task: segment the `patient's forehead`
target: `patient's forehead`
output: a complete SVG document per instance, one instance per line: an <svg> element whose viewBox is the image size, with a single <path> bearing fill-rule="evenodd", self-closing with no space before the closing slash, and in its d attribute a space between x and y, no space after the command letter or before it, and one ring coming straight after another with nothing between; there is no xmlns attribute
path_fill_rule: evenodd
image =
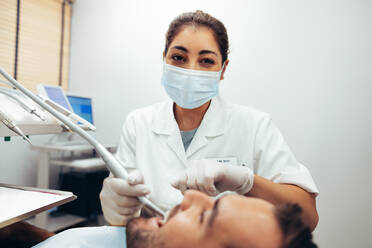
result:
<svg viewBox="0 0 372 248"><path fill-rule="evenodd" d="M235 245L242 245L242 241L246 245L250 244L253 247L280 247L282 240L282 235L281 230L275 216L275 208L273 204L261 199L236 195L229 195L221 198L218 209L218 215L213 226L213 231L214 235L222 235L224 240L230 242L239 242Z"/></svg>
<svg viewBox="0 0 372 248"><path fill-rule="evenodd" d="M229 214L235 215L238 212L229 210L251 210L249 211L245 211L239 212L239 216L243 216L246 214L250 215L254 213L264 213L269 215L273 215L275 210L275 206L271 203L265 200L259 198L251 197L247 197L235 194L231 194L223 197L220 200L219 209L225 211Z"/></svg>

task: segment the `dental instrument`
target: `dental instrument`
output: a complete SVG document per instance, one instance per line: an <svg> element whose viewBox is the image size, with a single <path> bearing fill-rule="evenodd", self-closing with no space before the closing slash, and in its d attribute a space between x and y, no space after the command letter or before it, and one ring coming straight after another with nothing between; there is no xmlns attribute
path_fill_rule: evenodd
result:
<svg viewBox="0 0 372 248"><path fill-rule="evenodd" d="M7 96L11 98L17 102L18 102L21 107L25 110L31 114L35 115L36 116L43 121L45 121L45 118L39 113L38 112L36 108L32 108L27 105L24 101L14 95L15 91L14 93L15 90L8 90L0 88L0 93ZM13 91L12 93L10 92Z"/></svg>
<svg viewBox="0 0 372 248"><path fill-rule="evenodd" d="M171 210L167 210L169 211L165 212L165 216L164 217L161 221L162 224L164 224L168 221L170 214Z"/></svg>
<svg viewBox="0 0 372 248"><path fill-rule="evenodd" d="M0 110L0 121L11 130L14 132L19 135L30 144L31 144L30 140L27 137L23 132L12 120L7 117L5 113Z"/></svg>
<svg viewBox="0 0 372 248"><path fill-rule="evenodd" d="M26 88L12 77L4 70L0 66L0 74L2 75L14 86L40 106L66 125L71 130L79 134L83 138L89 142L95 149L105 162L106 167L112 172L114 176L120 178L125 179L129 176L125 169L120 163L106 148L90 135L86 132L80 127L69 119L68 117L61 113L56 110ZM165 214L163 210L147 198L143 196L138 197L140 202L157 214L163 219L165 218Z"/></svg>

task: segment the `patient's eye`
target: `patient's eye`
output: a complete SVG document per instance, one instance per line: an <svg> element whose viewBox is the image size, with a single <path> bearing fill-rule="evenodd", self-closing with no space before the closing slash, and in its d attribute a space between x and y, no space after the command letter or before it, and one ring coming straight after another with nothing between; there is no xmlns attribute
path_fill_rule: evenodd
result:
<svg viewBox="0 0 372 248"><path fill-rule="evenodd" d="M205 211L206 211L204 208L200 215L200 224L202 224L204 219Z"/></svg>

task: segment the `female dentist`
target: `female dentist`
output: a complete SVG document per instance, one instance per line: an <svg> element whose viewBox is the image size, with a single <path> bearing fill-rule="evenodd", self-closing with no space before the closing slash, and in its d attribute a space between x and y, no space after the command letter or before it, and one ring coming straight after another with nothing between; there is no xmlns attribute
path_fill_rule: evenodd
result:
<svg viewBox="0 0 372 248"><path fill-rule="evenodd" d="M182 201L182 193L187 189L196 189L213 197L225 191L232 191L245 196L262 198L274 204L296 202L303 208L303 218L312 230L316 227L318 220L315 200L318 190L308 170L298 162L285 142L280 132L273 123L269 115L252 108L227 103L218 94L219 85L229 64L228 55L228 37L224 25L217 19L201 11L182 14L172 21L166 35L163 71L161 82L171 100L156 104L142 109L138 109L129 114L123 126L117 154L117 158L129 172L130 176L126 180L110 177L105 179L100 196L103 212L106 219L111 225L126 225L129 220L139 215L142 206L136 197L146 195L161 208L168 210Z"/></svg>

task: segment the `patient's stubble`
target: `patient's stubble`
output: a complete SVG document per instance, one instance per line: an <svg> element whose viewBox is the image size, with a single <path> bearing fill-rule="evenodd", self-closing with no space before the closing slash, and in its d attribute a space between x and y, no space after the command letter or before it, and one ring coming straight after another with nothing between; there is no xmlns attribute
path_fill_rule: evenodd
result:
<svg viewBox="0 0 372 248"><path fill-rule="evenodd" d="M129 248L140 248L155 247L153 248L160 247L166 247L165 242L161 240L162 239L158 236L157 236L155 231L153 231L145 230L139 227L138 223L142 218L141 217L133 219L127 224L126 232L127 246Z"/></svg>

